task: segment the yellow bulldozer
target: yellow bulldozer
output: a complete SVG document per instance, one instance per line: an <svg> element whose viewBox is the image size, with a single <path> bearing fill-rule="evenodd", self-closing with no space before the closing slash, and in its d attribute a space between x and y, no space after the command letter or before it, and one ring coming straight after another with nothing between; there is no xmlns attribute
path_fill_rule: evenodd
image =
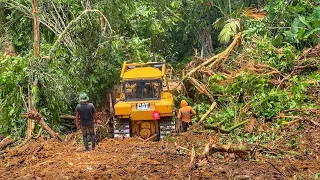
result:
<svg viewBox="0 0 320 180"><path fill-rule="evenodd" d="M137 137L146 140L158 140L166 135L175 131L174 110L174 103L173 96L169 91L168 82L166 78L166 70L165 61L161 62L131 63L124 62L121 73L121 82L119 96L114 104L113 129L114 137Z"/></svg>

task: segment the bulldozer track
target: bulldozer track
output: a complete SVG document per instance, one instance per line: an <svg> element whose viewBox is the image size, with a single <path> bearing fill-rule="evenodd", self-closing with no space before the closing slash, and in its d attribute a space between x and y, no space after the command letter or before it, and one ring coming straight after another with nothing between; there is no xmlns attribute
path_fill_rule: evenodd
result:
<svg viewBox="0 0 320 180"><path fill-rule="evenodd" d="M122 119L114 118L113 121L113 130L114 138L125 137L130 137L130 123L129 119Z"/></svg>
<svg viewBox="0 0 320 180"><path fill-rule="evenodd" d="M130 120L128 119L120 119L114 118L113 125L113 130L114 138L129 137L130 137ZM164 138L164 136L171 134L174 132L175 132L175 121L174 121L170 119L163 119L159 120L160 135L160 139Z"/></svg>
<svg viewBox="0 0 320 180"><path fill-rule="evenodd" d="M161 119L159 120L160 132L160 139L161 139L165 136L173 133L174 131L175 133L175 121L171 119Z"/></svg>

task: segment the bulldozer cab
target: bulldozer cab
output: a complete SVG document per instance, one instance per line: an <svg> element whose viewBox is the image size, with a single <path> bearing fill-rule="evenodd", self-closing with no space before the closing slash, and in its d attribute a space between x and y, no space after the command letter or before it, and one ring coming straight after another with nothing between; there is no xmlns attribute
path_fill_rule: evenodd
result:
<svg viewBox="0 0 320 180"><path fill-rule="evenodd" d="M162 89L162 84L161 80L133 80L129 81L125 81L123 84L124 94L126 102L127 101L131 101L148 100L155 100L160 99L160 93Z"/></svg>
<svg viewBox="0 0 320 180"><path fill-rule="evenodd" d="M173 98L172 94L168 92L165 70L165 62L134 63L130 64L124 62L121 73L121 77L122 79L120 89L120 97L116 99L116 103L114 106L114 137L122 136L130 137L136 137L144 139L158 139L175 130L173 119Z"/></svg>

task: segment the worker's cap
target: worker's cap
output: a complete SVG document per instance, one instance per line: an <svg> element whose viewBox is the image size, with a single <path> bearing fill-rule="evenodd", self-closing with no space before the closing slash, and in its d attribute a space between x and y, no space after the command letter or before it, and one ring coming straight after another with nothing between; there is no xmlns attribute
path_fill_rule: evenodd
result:
<svg viewBox="0 0 320 180"><path fill-rule="evenodd" d="M89 101L89 98L86 93L81 93L79 97L79 101L81 102L85 102Z"/></svg>

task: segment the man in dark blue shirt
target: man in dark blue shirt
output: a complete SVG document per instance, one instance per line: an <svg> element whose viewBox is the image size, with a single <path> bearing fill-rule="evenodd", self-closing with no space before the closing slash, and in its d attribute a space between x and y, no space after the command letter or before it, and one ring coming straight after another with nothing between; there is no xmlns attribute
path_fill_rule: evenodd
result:
<svg viewBox="0 0 320 180"><path fill-rule="evenodd" d="M89 151L87 134L89 130L89 132L91 137L92 145L92 150L96 149L95 148L95 138L94 125L96 122L97 121L95 115L96 110L93 104L92 103L88 103L89 98L86 93L82 93L79 98L80 102L81 103L77 105L76 110L76 125L78 129L80 129L79 122L79 118L82 131L84 145L85 147L85 151Z"/></svg>

